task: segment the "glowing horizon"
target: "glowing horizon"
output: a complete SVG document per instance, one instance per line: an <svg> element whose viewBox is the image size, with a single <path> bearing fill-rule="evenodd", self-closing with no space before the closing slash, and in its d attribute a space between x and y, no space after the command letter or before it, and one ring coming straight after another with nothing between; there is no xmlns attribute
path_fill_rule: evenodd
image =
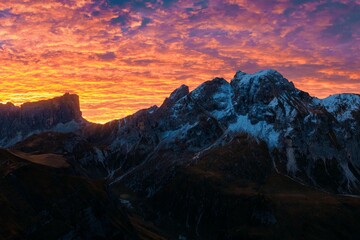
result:
<svg viewBox="0 0 360 240"><path fill-rule="evenodd" d="M339 93L360 93L360 9L360 0L322 0L318 1L304 0L251 1L241 0L203 0L199 1L179 0L85 0L77 1L69 0L45 1L5 0L0 3L0 102L11 102L17 105L25 102L47 99L69 92L79 95L83 116L90 121L102 123L131 114L141 109L160 104L175 89L183 83L193 89L205 81L221 76L229 81L238 69L250 73L269 68L276 69L300 89L320 98Z"/></svg>

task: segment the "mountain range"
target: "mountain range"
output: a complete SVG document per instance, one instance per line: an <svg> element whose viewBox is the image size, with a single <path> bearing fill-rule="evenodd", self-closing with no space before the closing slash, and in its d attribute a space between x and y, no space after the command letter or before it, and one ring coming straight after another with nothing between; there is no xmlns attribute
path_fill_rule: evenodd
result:
<svg viewBox="0 0 360 240"><path fill-rule="evenodd" d="M185 84L172 92L162 105L141 110L132 115L103 124L90 123L82 117L78 95L68 94L52 99L15 106L10 103L0 105L0 175L0 204L2 229L0 235L5 239L30 238L61 239L254 239L357 239L360 233L360 199L360 94L340 94L318 99L299 89L275 70L265 70L252 74L238 71L230 82L220 77L205 82L192 91Z"/></svg>

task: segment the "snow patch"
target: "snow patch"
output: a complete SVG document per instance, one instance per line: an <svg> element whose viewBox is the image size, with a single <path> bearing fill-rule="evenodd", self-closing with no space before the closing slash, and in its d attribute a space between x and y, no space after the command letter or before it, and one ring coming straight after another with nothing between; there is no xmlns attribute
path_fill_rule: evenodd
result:
<svg viewBox="0 0 360 240"><path fill-rule="evenodd" d="M277 97L273 98L272 100L268 105L269 107L274 108L278 107L279 105L279 101Z"/></svg>
<svg viewBox="0 0 360 240"><path fill-rule="evenodd" d="M348 163L346 162L344 162L340 164L340 165L343 170L345 178L346 176L347 182L347 186L349 191L351 192L351 185L357 182L358 181L356 177L353 174L349 168Z"/></svg>
<svg viewBox="0 0 360 240"><path fill-rule="evenodd" d="M126 199L122 199L120 198L119 200L121 205L122 205L128 208L133 208L133 207L130 201Z"/></svg>
<svg viewBox="0 0 360 240"><path fill-rule="evenodd" d="M191 125L188 123L186 123L186 124L179 128L175 130L171 130L163 132L160 135L160 139L161 141L167 139L173 139L178 136L182 134L185 135L186 132L197 124L198 123Z"/></svg>
<svg viewBox="0 0 360 240"><path fill-rule="evenodd" d="M247 133L256 138L259 138L263 140L267 143L269 148L274 148L278 146L279 146L279 137L280 133L276 131L272 125L264 121L261 121L255 124L252 124L247 115L239 115L236 122L229 125L229 131L234 132L243 132Z"/></svg>
<svg viewBox="0 0 360 240"><path fill-rule="evenodd" d="M340 123L348 119L352 119L352 111L360 109L360 95L352 94L336 94L328 97L324 99L317 99L313 102L315 102L325 107L327 111L334 115Z"/></svg>
<svg viewBox="0 0 360 240"><path fill-rule="evenodd" d="M97 160L102 163L104 163L104 161L106 157L104 153L99 148L95 148L96 156L97 156Z"/></svg>
<svg viewBox="0 0 360 240"><path fill-rule="evenodd" d="M286 150L287 162L286 166L287 168L287 172L290 173L294 174L298 170L297 166L294 152L294 148L292 147L287 147Z"/></svg>
<svg viewBox="0 0 360 240"><path fill-rule="evenodd" d="M58 123L56 126L51 129L52 131L66 133L75 131L79 129L80 127L79 123L78 123L74 120L71 121L66 123Z"/></svg>

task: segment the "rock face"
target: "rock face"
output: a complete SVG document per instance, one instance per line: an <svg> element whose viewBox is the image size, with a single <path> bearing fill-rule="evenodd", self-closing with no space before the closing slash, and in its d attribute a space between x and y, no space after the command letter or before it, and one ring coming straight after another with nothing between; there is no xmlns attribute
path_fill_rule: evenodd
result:
<svg viewBox="0 0 360 240"><path fill-rule="evenodd" d="M112 183L123 182L134 190L143 192L150 196L160 189L173 174L176 166L190 164L214 147L228 144L238 133L246 133L267 143L274 170L298 181L324 190L339 193L360 193L359 182L360 178L360 131L360 96L355 94L346 94L331 96L325 99L317 99L298 89L278 72L274 70L264 70L251 75L238 71L230 83L219 77L202 84L190 93L185 85L175 90L161 106L142 110L131 116L96 127L92 126L85 130L86 138L94 143L99 142L110 146L105 162L111 174L107 176Z"/></svg>
<svg viewBox="0 0 360 240"><path fill-rule="evenodd" d="M76 94L68 94L48 100L26 103L18 107L10 103L4 104L0 104L0 146L7 147L16 143L35 133L47 131L52 131L67 132L74 131L80 128L81 125L87 123L82 117L79 104L79 98Z"/></svg>

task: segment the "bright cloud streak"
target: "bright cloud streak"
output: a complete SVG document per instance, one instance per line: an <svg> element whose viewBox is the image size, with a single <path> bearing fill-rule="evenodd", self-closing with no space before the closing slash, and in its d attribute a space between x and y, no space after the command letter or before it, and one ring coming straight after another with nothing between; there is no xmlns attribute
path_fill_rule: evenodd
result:
<svg viewBox="0 0 360 240"><path fill-rule="evenodd" d="M276 69L302 89L322 98L334 93L349 92L360 93L360 2L350 0L279 0L275 1L245 0L203 0L199 1L181 0L102 0L98 1L84 0L80 1L70 0L49 1L5 0L0 3L0 102L12 101L17 104L51 97L68 92L79 94L84 116L91 121L102 122L123 117L145 107L160 103L172 90L184 83L193 88L204 81L219 76L230 80L237 69L249 73L268 68Z"/></svg>

